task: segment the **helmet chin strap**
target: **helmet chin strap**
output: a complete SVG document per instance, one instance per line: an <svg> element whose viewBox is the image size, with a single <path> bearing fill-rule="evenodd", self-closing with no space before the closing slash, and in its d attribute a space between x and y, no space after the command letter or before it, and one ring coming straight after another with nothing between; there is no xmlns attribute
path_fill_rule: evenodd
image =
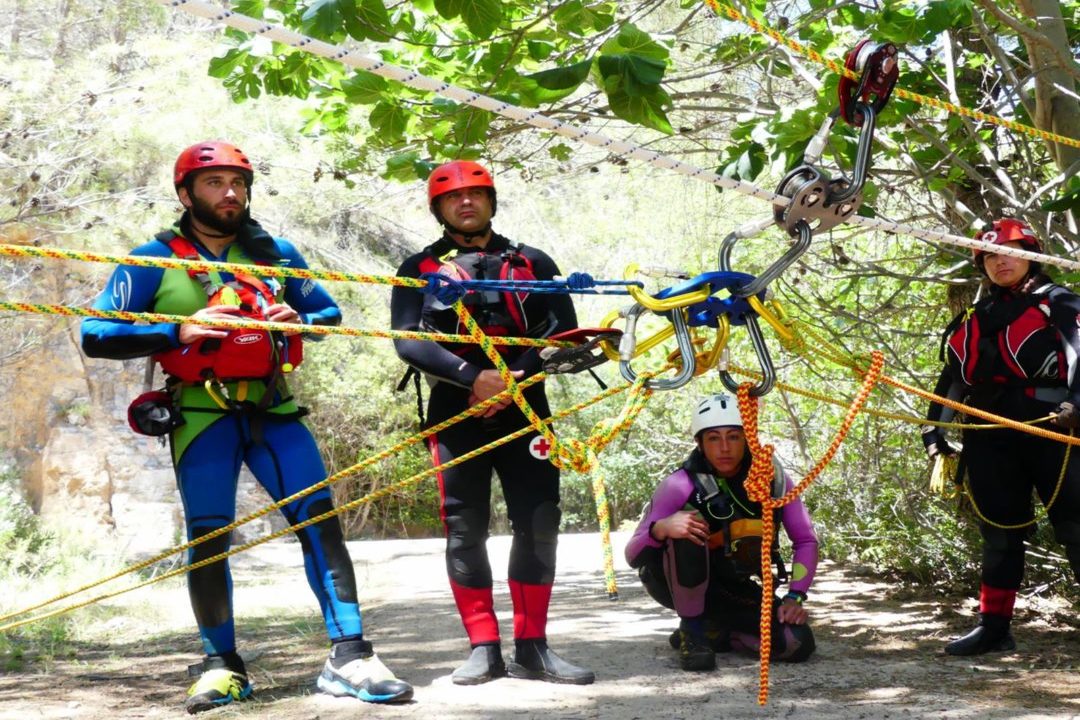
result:
<svg viewBox="0 0 1080 720"><path fill-rule="evenodd" d="M444 232L448 239L452 240L455 235L466 240L471 240L475 238L482 237L489 233L492 229L492 225L490 221L482 228L472 231L460 230L449 224L447 221L443 220Z"/></svg>

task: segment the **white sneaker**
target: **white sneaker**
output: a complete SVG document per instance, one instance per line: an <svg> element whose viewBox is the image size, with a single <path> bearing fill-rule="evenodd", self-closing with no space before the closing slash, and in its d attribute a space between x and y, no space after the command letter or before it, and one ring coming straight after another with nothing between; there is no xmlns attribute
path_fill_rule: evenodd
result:
<svg viewBox="0 0 1080 720"><path fill-rule="evenodd" d="M335 668L330 659L327 660L317 682L318 690L339 697L351 696L367 702L376 703L392 703L409 701L413 695L413 689L411 685L396 678L390 670L381 662L374 652L365 657L360 657L350 661L340 668Z"/></svg>

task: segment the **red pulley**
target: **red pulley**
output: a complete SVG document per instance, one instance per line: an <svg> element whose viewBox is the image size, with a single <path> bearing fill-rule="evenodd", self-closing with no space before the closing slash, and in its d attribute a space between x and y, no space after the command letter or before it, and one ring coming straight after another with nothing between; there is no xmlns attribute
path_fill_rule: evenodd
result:
<svg viewBox="0 0 1080 720"><path fill-rule="evenodd" d="M898 50L893 43L874 44L870 39L863 39L848 55L845 62L845 69L861 74L857 81L844 76L840 78L838 89L840 112L845 121L853 126L860 127L863 123L863 117L857 106L861 103L871 106L876 116L884 108L897 82L899 75Z"/></svg>

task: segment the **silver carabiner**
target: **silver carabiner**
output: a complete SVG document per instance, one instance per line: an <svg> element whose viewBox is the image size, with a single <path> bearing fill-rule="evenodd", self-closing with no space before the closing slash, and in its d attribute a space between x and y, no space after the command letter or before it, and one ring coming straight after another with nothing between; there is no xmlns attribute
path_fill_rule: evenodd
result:
<svg viewBox="0 0 1080 720"><path fill-rule="evenodd" d="M771 282L777 278L800 257L804 254L811 244L813 232L808 222L800 219L794 226L795 233L797 238L788 250L770 266L753 280L744 286L736 288L731 291L732 295L745 298L756 295L765 289ZM739 238L737 231L731 233L722 241L718 256L719 267L723 271L731 271L731 254L735 243Z"/></svg>
<svg viewBox="0 0 1080 720"><path fill-rule="evenodd" d="M856 210L862 203L862 191L866 181L871 162L871 152L876 121L876 111L872 105L862 103L858 103L857 107L862 114L863 122L860 131L853 177L850 181L843 179L833 180L830 184L830 189L827 201L830 205L839 205L838 210L843 211L847 209L842 207L845 203L853 205Z"/></svg>
<svg viewBox="0 0 1080 720"><path fill-rule="evenodd" d="M696 373L696 355L685 314L684 309L677 308L670 311L680 354L683 360L681 369L675 377L668 379L649 378L645 383L646 387L657 390L670 390L679 388L688 383ZM633 383L637 381L638 375L632 368L630 360L624 358L620 351L620 372L627 381ZM630 331L632 322L636 325L637 318L645 309L642 305L637 304L627 312L626 329Z"/></svg>
<svg viewBox="0 0 1080 720"><path fill-rule="evenodd" d="M746 324L762 375L762 380L750 389L750 394L755 397L761 397L771 391L776 381L776 375L766 343L755 316L747 315ZM739 384L731 376L727 370L718 370L722 383L733 393L738 392Z"/></svg>

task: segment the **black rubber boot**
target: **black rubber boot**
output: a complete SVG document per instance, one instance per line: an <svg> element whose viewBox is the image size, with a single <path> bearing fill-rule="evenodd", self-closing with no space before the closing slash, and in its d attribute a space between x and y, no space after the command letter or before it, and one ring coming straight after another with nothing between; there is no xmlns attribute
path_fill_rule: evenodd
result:
<svg viewBox="0 0 1080 720"><path fill-rule="evenodd" d="M473 647L470 655L466 662L452 672L452 683L460 685L479 685L507 675L507 670L501 652L501 644L486 644Z"/></svg>
<svg viewBox="0 0 1080 720"><path fill-rule="evenodd" d="M703 633L692 632L684 621L680 626L679 632L680 638L679 653L680 667L686 671L710 671L715 669L716 665L715 651Z"/></svg>
<svg viewBox="0 0 1080 720"><path fill-rule="evenodd" d="M962 637L949 642L945 647L946 654L957 656L967 656L978 655L990 652L1002 652L1014 650L1017 646L1009 628L1011 618L1005 616L986 613L981 613L978 625L971 631Z"/></svg>
<svg viewBox="0 0 1080 720"><path fill-rule="evenodd" d="M550 649L544 639L515 640L515 651L511 660L507 665L507 670L510 677L522 679L536 679L554 683L583 685L593 683L595 679L594 673L588 669L576 666L562 659Z"/></svg>

